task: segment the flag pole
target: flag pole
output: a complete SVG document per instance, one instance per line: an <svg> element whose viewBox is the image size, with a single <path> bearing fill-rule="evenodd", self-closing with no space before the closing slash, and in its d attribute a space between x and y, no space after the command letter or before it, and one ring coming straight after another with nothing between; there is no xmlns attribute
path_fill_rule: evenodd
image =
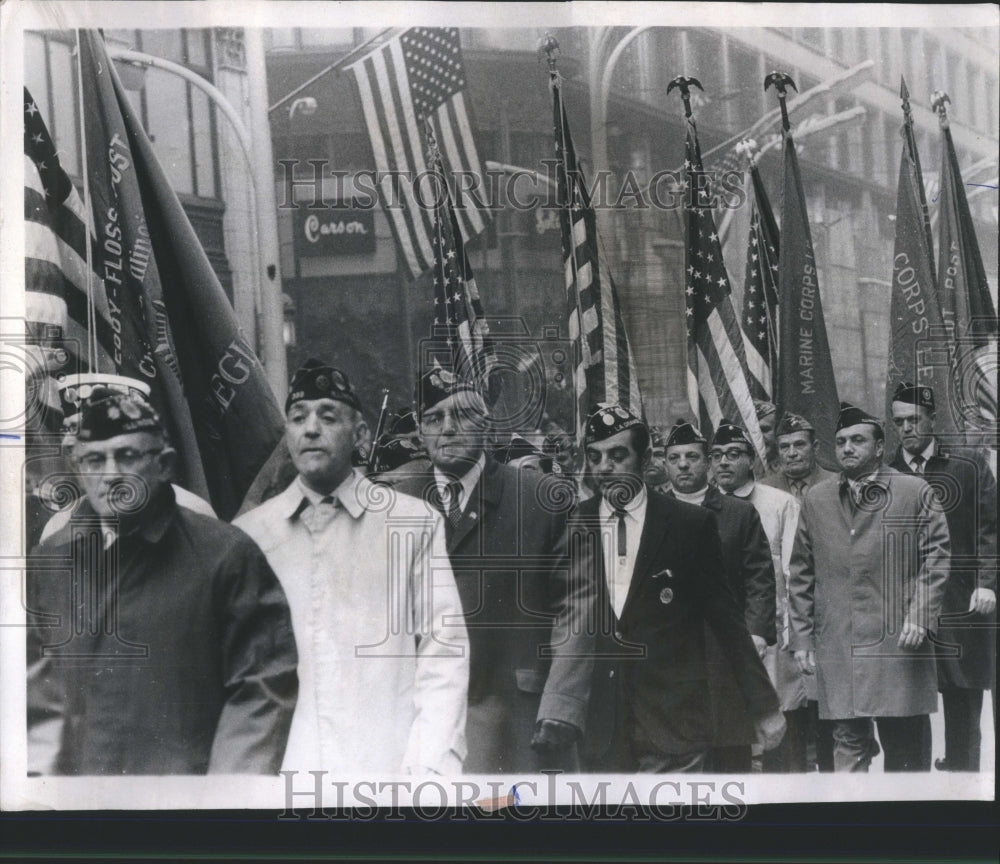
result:
<svg viewBox="0 0 1000 864"><path fill-rule="evenodd" d="M331 72L341 69L352 61L361 53L370 46L381 40L389 33L395 29L390 27L383 30L368 40L351 50L348 54L327 66L268 107L267 114L269 115L314 83Z"/></svg>
<svg viewBox="0 0 1000 864"><path fill-rule="evenodd" d="M97 356L96 319L96 309L94 299L93 272L93 252L91 240L91 234L93 227L93 217L89 183L89 175L87 155L86 115L84 101L82 56L79 27L75 32L77 61L79 114L80 120L81 157L83 167L83 195L85 215L86 278L87 282L86 296L87 300L87 368L90 373L95 371L94 364Z"/></svg>
<svg viewBox="0 0 1000 864"><path fill-rule="evenodd" d="M544 52L549 70L550 84L554 99L558 106L558 130L557 143L559 147L558 158L563 191L568 195L571 188L565 143L567 138L565 124L565 111L562 99L561 84L561 77L557 67L560 50L559 44L553 33L547 33L540 43L540 51ZM582 335L579 339L580 359L574 358L573 372L574 390L574 433L578 447L582 446L582 438L583 426L589 406L580 406L578 401L581 390L577 379L580 374L586 376L586 370L582 368L584 344ZM570 226L569 236L566 242L571 246L564 252L568 256L573 276L573 295L577 316L578 328L582 334L583 322L583 312L579 291L577 287L579 279L577 258L575 251L571 216L566 216ZM557 186L557 205L568 208L572 205L570 201L558 201L558 183Z"/></svg>

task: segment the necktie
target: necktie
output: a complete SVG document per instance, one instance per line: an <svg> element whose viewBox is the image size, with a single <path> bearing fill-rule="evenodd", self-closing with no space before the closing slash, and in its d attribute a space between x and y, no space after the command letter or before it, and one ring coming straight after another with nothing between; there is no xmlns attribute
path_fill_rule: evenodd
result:
<svg viewBox="0 0 1000 864"><path fill-rule="evenodd" d="M315 533L323 530L332 520L337 513L338 500L333 495L327 495L314 505L307 506L301 517L309 531Z"/></svg>
<svg viewBox="0 0 1000 864"><path fill-rule="evenodd" d="M614 510L614 515L617 519L617 554L620 559L625 559L627 556L627 536L625 520L626 510L619 508Z"/></svg>
<svg viewBox="0 0 1000 864"><path fill-rule="evenodd" d="M446 515L452 527L456 526L460 520L462 515L462 511L460 502L461 498L462 484L458 481L451 481L445 486L448 493Z"/></svg>
<svg viewBox="0 0 1000 864"><path fill-rule="evenodd" d="M916 454L911 459L911 466L915 474L923 474L925 459L922 454Z"/></svg>
<svg viewBox="0 0 1000 864"><path fill-rule="evenodd" d="M803 479L798 481L793 481L792 486L793 492L796 498L800 501L803 499L807 486L807 482Z"/></svg>

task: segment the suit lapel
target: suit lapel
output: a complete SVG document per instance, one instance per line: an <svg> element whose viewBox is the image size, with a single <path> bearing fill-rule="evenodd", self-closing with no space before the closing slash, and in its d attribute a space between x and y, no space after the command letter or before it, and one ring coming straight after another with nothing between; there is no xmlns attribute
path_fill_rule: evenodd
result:
<svg viewBox="0 0 1000 864"><path fill-rule="evenodd" d="M486 463L478 481L475 486L460 520L447 534L447 549L450 554L455 551L472 530L484 521L484 513L495 506L502 496L504 479L498 464L487 456Z"/></svg>
<svg viewBox="0 0 1000 864"><path fill-rule="evenodd" d="M626 600L622 611L621 620L627 616L636 596L638 595L640 583L650 572L668 532L666 508L658 495L647 489L647 507L638 550Z"/></svg>

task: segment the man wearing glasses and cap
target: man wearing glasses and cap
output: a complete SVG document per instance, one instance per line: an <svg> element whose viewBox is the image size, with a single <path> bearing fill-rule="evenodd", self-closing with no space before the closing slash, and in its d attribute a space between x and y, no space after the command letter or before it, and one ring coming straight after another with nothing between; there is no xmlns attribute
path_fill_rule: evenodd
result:
<svg viewBox="0 0 1000 864"><path fill-rule="evenodd" d="M931 758L930 713L937 711L937 676L931 638L937 623L948 574L950 541L946 519L925 481L883 465L884 434L881 422L860 409L843 402L836 427L835 450L842 477L815 485L804 497L793 551L789 584L792 649L803 672L817 675L820 718L833 720L834 770L866 772L877 751L873 719L885 754L884 771L929 771Z"/></svg>
<svg viewBox="0 0 1000 864"><path fill-rule="evenodd" d="M937 490L951 536L951 565L941 610L948 619L938 627L938 687L942 695L945 736L945 758L935 760L936 769L948 771L979 771L983 690L995 688L996 665L996 484L987 466L966 449L945 447L934 434L935 404L933 389L902 382L893 393L891 413L901 444L891 463L896 470L921 476Z"/></svg>
<svg viewBox="0 0 1000 864"><path fill-rule="evenodd" d="M97 388L83 405L71 453L87 498L31 556L27 581L28 647L29 772L80 775L247 773L276 774L281 762L297 693L296 650L286 597L262 554L244 533L220 521L178 506L169 482L174 456L155 410L140 396ZM34 749L35 731L42 723L59 728L54 751Z"/></svg>
<svg viewBox="0 0 1000 864"><path fill-rule="evenodd" d="M758 740L766 750L778 745L785 727L778 700L726 579L716 518L711 511L650 490L642 481L650 453L649 428L632 412L618 405L601 406L588 418L585 431L586 465L597 496L580 504L569 522L574 575L595 585L597 608L594 680L584 750L587 770L609 773L702 771L714 740L710 682L714 674L706 649L706 625L721 645L722 661L730 666Z"/></svg>
<svg viewBox="0 0 1000 864"><path fill-rule="evenodd" d="M382 775L407 773L417 775L459 773L465 752L465 708L468 679L468 642L456 588L444 544L441 516L420 501L373 484L352 463L352 454L368 433L360 402L343 372L312 359L294 374L285 406L287 446L298 475L284 491L235 521L259 543L286 590L300 649L300 693L283 765L286 770Z"/></svg>
<svg viewBox="0 0 1000 864"><path fill-rule="evenodd" d="M461 598L471 646L465 773L489 774L546 770L578 771L577 743L582 733L590 683L592 635L584 629L588 598L573 590L567 568L565 524L573 493L572 480L500 464L487 450L490 421L486 404L475 382L437 364L419 377L415 394L419 430L434 469L422 477L401 470L382 476L398 490L420 497L444 512L448 551Z"/></svg>
<svg viewBox="0 0 1000 864"><path fill-rule="evenodd" d="M787 578L799 513L799 504L792 495L756 482L754 475L754 447L743 429L723 419L716 430L710 451L716 482L726 495L751 503L757 511L769 542L776 581L776 605L777 643L768 647L764 662L780 699L788 729L781 746L763 756L763 771L768 772L806 772L808 719L805 676L798 667L788 646Z"/></svg>

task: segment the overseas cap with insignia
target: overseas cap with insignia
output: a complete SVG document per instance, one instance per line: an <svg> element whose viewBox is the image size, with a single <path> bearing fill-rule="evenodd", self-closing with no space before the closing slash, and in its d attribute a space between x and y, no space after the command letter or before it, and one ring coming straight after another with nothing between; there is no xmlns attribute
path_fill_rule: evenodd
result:
<svg viewBox="0 0 1000 864"><path fill-rule="evenodd" d="M671 429L664 446L668 448L672 446L695 444L707 445L707 441L698 430L690 423L686 421L678 420Z"/></svg>
<svg viewBox="0 0 1000 864"><path fill-rule="evenodd" d="M761 419L769 415L776 413L777 410L775 405L771 402L760 400L754 400L754 406L758 419Z"/></svg>
<svg viewBox="0 0 1000 864"><path fill-rule="evenodd" d="M786 413L778 424L775 431L776 436L780 436L800 432L815 432L814 428L805 418L800 415L792 413Z"/></svg>
<svg viewBox="0 0 1000 864"><path fill-rule="evenodd" d="M662 427L656 426L649 426L651 445L654 448L661 449L665 447L666 436Z"/></svg>
<svg viewBox="0 0 1000 864"><path fill-rule="evenodd" d="M742 428L724 419L720 422L716 431L712 442L712 446L726 446L730 444L742 444L748 447L752 451L752 445Z"/></svg>
<svg viewBox="0 0 1000 864"><path fill-rule="evenodd" d="M585 426L585 443L589 444L609 438L624 430L645 425L642 420L629 410L619 405L599 404L594 412L588 416Z"/></svg>
<svg viewBox="0 0 1000 864"><path fill-rule="evenodd" d="M839 431L845 428L861 424L867 424L882 429L883 425L878 419L861 409L846 402L841 402L839 415L835 431Z"/></svg>
<svg viewBox="0 0 1000 864"><path fill-rule="evenodd" d="M345 373L316 359L309 359L293 376L285 405L286 414L295 402L305 400L330 399L342 402L359 411L361 410L360 400L353 390Z"/></svg>
<svg viewBox="0 0 1000 864"><path fill-rule="evenodd" d="M82 404L76 438L82 442L104 441L123 434L145 431L162 431L158 414L147 401L134 393L122 393L103 387L95 387L88 398Z"/></svg>
<svg viewBox="0 0 1000 864"><path fill-rule="evenodd" d="M464 376L437 365L419 376L415 389L414 400L418 415L422 415L426 411L440 402L458 392L480 392L474 383Z"/></svg>
<svg viewBox="0 0 1000 864"><path fill-rule="evenodd" d="M922 406L926 408L931 412L935 412L935 402L933 390L929 387L916 385L906 382L899 384L893 394L892 401L896 402L900 402Z"/></svg>

